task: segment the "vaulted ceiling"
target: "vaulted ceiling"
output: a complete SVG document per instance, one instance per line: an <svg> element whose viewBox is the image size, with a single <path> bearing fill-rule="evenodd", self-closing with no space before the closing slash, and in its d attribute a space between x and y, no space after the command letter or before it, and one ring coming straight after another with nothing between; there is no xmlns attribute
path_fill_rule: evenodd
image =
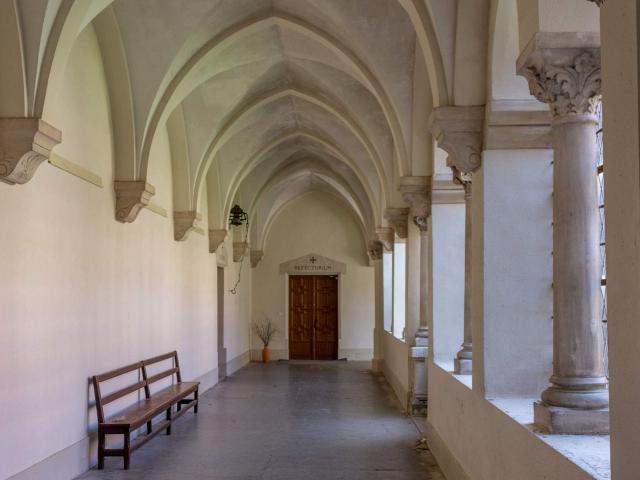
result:
<svg viewBox="0 0 640 480"><path fill-rule="evenodd" d="M367 239L383 221L384 209L400 201L397 187L401 176L430 173L432 148L425 127L432 107L448 103L453 58L443 58L441 50L452 51L455 11L450 0L60 0L36 0L3 8L3 13L30 19L30 23L20 25L32 42L23 42L22 98L0 97L1 112L46 117L46 98L59 88L62 68L76 35L92 23L99 40L109 90L118 180L146 180L152 146L158 132L166 127L171 144L174 211L199 212L203 190L206 186L210 228L224 228L232 204L240 202L253 218L252 240L259 245L273 215L289 199L310 190L321 190L340 197L353 211Z"/></svg>

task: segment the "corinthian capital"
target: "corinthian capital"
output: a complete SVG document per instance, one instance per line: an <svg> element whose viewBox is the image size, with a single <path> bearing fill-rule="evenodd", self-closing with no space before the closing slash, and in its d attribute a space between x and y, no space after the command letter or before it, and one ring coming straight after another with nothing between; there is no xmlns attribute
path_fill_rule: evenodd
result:
<svg viewBox="0 0 640 480"><path fill-rule="evenodd" d="M555 33L543 32L537 34L521 55L517 63L517 73L527 79L529 85L530 93L540 101L549 105L554 118L572 115L594 114L601 94L601 70L599 40L598 34L570 33Z"/></svg>
<svg viewBox="0 0 640 480"><path fill-rule="evenodd" d="M431 213L431 176L405 176L400 179L400 185L399 189L403 196L403 199L410 205L412 218L414 222L422 231L427 230L428 226L428 219Z"/></svg>
<svg viewBox="0 0 640 480"><path fill-rule="evenodd" d="M398 237L402 239L406 239L408 234L408 220L409 208L404 207L400 208L386 208L384 215L385 218L393 228Z"/></svg>
<svg viewBox="0 0 640 480"><path fill-rule="evenodd" d="M484 117L484 106L443 106L433 110L429 120L429 129L434 136L439 146L449 154L447 162L450 167L454 167L463 172L472 172L478 169L481 163L482 139L482 132Z"/></svg>

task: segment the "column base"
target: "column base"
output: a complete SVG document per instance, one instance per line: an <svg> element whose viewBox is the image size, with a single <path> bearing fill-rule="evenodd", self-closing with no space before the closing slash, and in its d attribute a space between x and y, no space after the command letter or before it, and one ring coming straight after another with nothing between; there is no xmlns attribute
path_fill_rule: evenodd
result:
<svg viewBox="0 0 640 480"><path fill-rule="evenodd" d="M578 434L586 435L609 434L609 408L591 410L567 408L552 406L537 400L534 404L534 422L537 427L547 433L560 434Z"/></svg>
<svg viewBox="0 0 640 480"><path fill-rule="evenodd" d="M411 415L422 416L427 416L428 407L427 396L419 395L414 395L410 405L411 411Z"/></svg>
<svg viewBox="0 0 640 480"><path fill-rule="evenodd" d="M472 359L456 358L454 360L454 373L460 375L472 375Z"/></svg>
<svg viewBox="0 0 640 480"><path fill-rule="evenodd" d="M411 392L409 403L409 410L412 415L427 415L428 381L428 371L426 361L428 357L428 346L414 346L410 348L411 368L410 374ZM416 344L420 338L416 337Z"/></svg>

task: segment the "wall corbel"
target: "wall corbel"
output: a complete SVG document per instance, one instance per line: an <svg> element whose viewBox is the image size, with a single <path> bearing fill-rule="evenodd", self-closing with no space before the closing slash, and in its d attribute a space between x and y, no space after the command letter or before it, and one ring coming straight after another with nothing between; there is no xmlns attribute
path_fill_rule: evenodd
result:
<svg viewBox="0 0 640 480"><path fill-rule="evenodd" d="M9 184L24 184L32 178L39 165L44 161L49 159L53 147L61 142L62 138L61 132L47 123L37 118L0 118L0 180Z"/></svg>

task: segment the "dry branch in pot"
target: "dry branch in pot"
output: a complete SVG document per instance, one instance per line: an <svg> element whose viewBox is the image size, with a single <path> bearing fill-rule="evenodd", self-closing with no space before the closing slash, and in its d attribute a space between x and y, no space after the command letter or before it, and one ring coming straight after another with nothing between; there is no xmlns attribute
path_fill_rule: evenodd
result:
<svg viewBox="0 0 640 480"><path fill-rule="evenodd" d="M253 328L256 334L261 340L265 347L267 347L270 341L277 332L277 328L268 318L261 322L254 322Z"/></svg>

